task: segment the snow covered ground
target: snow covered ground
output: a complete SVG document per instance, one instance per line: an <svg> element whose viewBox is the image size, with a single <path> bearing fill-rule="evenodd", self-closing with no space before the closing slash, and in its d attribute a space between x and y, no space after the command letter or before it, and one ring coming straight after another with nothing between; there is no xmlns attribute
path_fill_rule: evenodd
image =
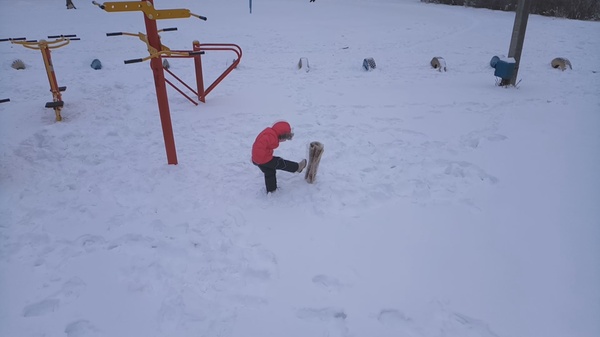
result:
<svg viewBox="0 0 600 337"><path fill-rule="evenodd" d="M0 0L0 37L39 39L56 34L76 34L82 39L51 52L59 84L67 86L62 122L54 122L54 112L43 107L51 98L40 52L7 42L0 43L0 97L12 100L0 105L0 337L250 336L531 337L600 337L600 133L600 24L530 15L517 88L498 88L489 60L507 54L515 13L427 4L414 0L293 0L254 0L252 15L246 0L156 1L157 9L186 8L209 19L205 22L193 18L157 21L159 28L178 27L178 31L161 33L163 44L172 49L190 49L192 42L237 44L244 50L240 66L209 94L206 103L196 106L170 88L169 99L179 165L168 165L149 62L124 65L123 60L148 56L145 44L133 36L106 37L106 32L145 32L142 13L108 13L85 1L75 1L78 10L65 10L65 1ZM321 141L326 146L315 185L306 184L302 174L278 173L279 191L267 197L261 172L250 161L250 148L258 132L278 120L289 120L295 132L294 141L283 143L275 153L291 160L305 159L310 141ZM236 55L228 52L208 52L202 57L207 85L224 71ZM194 85L192 60L170 60L172 72ZM574 68L563 72L549 67L551 59L567 56ZM449 71L437 72L428 65L433 56L444 57ZM14 59L23 59L28 69L16 71L9 66ZM377 69L363 71L362 61L373 56ZM311 71L297 70L300 57L307 57ZM100 71L89 67L95 57L104 64Z"/></svg>

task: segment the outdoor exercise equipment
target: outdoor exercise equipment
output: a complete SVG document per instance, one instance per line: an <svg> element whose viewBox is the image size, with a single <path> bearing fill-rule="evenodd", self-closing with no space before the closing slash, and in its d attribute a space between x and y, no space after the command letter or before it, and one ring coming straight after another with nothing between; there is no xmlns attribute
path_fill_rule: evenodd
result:
<svg viewBox="0 0 600 337"><path fill-rule="evenodd" d="M77 35L55 35L53 36L48 36L49 39L56 39L52 41L47 41L43 39L39 40L28 40L25 38L16 38L0 39L0 42L9 41L14 44L19 44L26 48L36 50L40 50L42 55L53 98L53 102L47 102L44 107L54 109L56 117L56 121L62 121L61 111L64 105L61 93L66 90L66 86L58 86L58 85L51 57L51 49L56 49L67 45L74 40L81 40L75 36Z"/></svg>
<svg viewBox="0 0 600 337"><path fill-rule="evenodd" d="M298 69L304 69L305 72L309 72L310 68L308 60L306 57L301 57L299 60L298 65Z"/></svg>
<svg viewBox="0 0 600 337"><path fill-rule="evenodd" d="M26 67L24 62L20 59L17 59L12 62L11 67L16 70L24 70Z"/></svg>
<svg viewBox="0 0 600 337"><path fill-rule="evenodd" d="M160 58L162 61L162 67L164 71L196 95L199 101L205 103L207 95L234 69L238 66L242 56L242 51L239 45L222 43L206 43L202 44L197 41L193 41L191 50L172 50L164 45L160 45L160 52L149 44L147 36L141 32L137 34L122 32L106 33L107 36L119 36L124 35L137 37L143 42L147 44L150 55L143 58L125 60L124 63L128 64L141 62L155 58ZM206 88L204 85L201 55L204 55L206 51L231 51L235 53L236 57L233 61L217 79ZM170 70L170 65L167 58L194 58L196 81L196 91L182 80ZM198 103L165 77L164 81L193 104L198 106ZM176 31L178 28L164 28L156 32Z"/></svg>
<svg viewBox="0 0 600 337"><path fill-rule="evenodd" d="M94 59L90 65L91 68L95 70L99 70L102 69L102 64L100 60L98 59Z"/></svg>
<svg viewBox="0 0 600 337"><path fill-rule="evenodd" d="M490 66L495 69L494 76L500 78L499 86L506 86L510 84L510 80L514 77L515 66L516 62L514 58L509 57L509 58L502 57L497 56L493 56L490 62Z"/></svg>
<svg viewBox="0 0 600 337"><path fill-rule="evenodd" d="M154 48L149 44L147 36L145 34L141 33L136 34L123 32L116 32L112 33L107 33L106 36L119 36L121 35L138 37L142 42L146 43L150 55L143 58L132 59L123 61L126 64L137 63L152 59L153 58L162 58L162 69L172 76L198 96L198 93L192 89L172 72L168 70L170 66L166 58L186 58L199 56L205 52L201 51L192 51L194 50L186 51L172 50L164 45L160 46L161 50L159 51ZM170 81L164 77L164 82L168 84L185 97L195 105L199 104L187 95ZM158 33L168 31L176 31L178 28L166 28L157 31Z"/></svg>
<svg viewBox="0 0 600 337"><path fill-rule="evenodd" d="M207 51L230 51L235 53L236 57L233 61L217 79L205 89L204 85L201 58L200 54L194 59L195 65L197 85L198 90L197 94L200 101L204 103L208 94L229 74L239 65L242 55L242 48L235 44L223 43L201 43L196 40L193 43L193 50L197 52L201 52L202 56Z"/></svg>
<svg viewBox="0 0 600 337"><path fill-rule="evenodd" d="M441 57L433 57L430 63L433 68L438 70L440 72L444 71L445 72L447 71L445 59Z"/></svg>
<svg viewBox="0 0 600 337"><path fill-rule="evenodd" d="M556 57L558 58L554 58L551 62L551 66L556 69L560 69L563 71L567 69L567 68L572 69L572 66L570 61L566 58L560 57Z"/></svg>
<svg viewBox="0 0 600 337"><path fill-rule="evenodd" d="M95 1L91 3L106 11L111 12L140 11L144 13L144 18L147 34L138 33L138 37L147 44L150 55L145 58L124 61L126 64L150 60L150 65L153 72L157 98L163 133L167 157L167 163L177 165L177 158L169 107L166 88L166 82L161 60L161 56L165 55L168 51L163 49L158 32L156 20L162 19L183 18L187 18L193 16L206 21L206 17L199 16L191 13L186 9L158 10L154 8L153 0L145 1L107 2L100 4ZM131 35L136 36L136 34L110 33L106 36L125 35Z"/></svg>
<svg viewBox="0 0 600 337"><path fill-rule="evenodd" d="M141 1L109 2L99 3L93 0L93 4L108 12L140 11L144 13L144 18L146 29L146 34L140 33L136 34L120 32L112 33L107 33L107 36L127 35L137 37L147 45L149 56L135 59L125 60L125 64L137 63L149 60L154 76L154 80L166 151L168 164L177 164L177 158L166 88L167 83L194 104L199 105L164 76L166 72L195 94L201 102L205 102L206 95L232 71L239 64L242 52L239 46L231 44L201 44L197 41L193 41L192 50L172 50L161 44L158 32L174 31L178 28L169 28L158 30L156 20L195 17L207 21L206 17L191 13L188 9L168 9L162 10L154 9L154 0L143 0ZM205 90L203 81L201 55L209 51L228 50L236 53L237 59L221 76ZM163 58L193 58L195 66L197 91L195 91L172 72L163 65Z"/></svg>
<svg viewBox="0 0 600 337"><path fill-rule="evenodd" d="M363 67L366 71L370 71L376 68L376 64L373 58L371 57L367 58L365 58L362 65Z"/></svg>

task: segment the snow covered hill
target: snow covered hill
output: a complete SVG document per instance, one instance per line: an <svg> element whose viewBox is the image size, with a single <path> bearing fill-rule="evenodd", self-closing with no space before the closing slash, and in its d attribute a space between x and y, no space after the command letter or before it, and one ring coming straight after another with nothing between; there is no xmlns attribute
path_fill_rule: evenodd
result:
<svg viewBox="0 0 600 337"><path fill-rule="evenodd" d="M62 123L43 105L52 99L40 52L0 41L0 98L11 98L0 106L0 337L252 336L587 337L600 336L600 63L600 24L530 15L517 88L497 87L489 60L507 54L515 13L427 4L414 0L254 0L251 15L247 0L156 1L157 9L184 8L209 18L206 22L194 18L158 21L159 28L178 27L177 31L161 33L162 43L172 49L190 49L193 41L237 44L244 50L240 65L196 107L172 88L168 92L179 165L168 165L149 62L125 65L124 60L148 56L146 45L135 36L106 37L106 32L145 32L142 13L106 13L90 3L75 1L76 10L66 10L64 1L0 0L0 38L42 39L54 34L76 34L81 40L51 51L58 83L66 87ZM281 119L291 123L296 137L277 148L276 154L295 161L306 157L309 142L318 140L326 146L315 185L307 184L302 174L278 173L279 191L266 196L262 173L250 162L250 150L257 133ZM209 51L203 57L205 83L210 84L232 63L234 53ZM188 83L195 84L192 60L172 58L170 69ZM573 70L551 69L549 61L558 56L570 59ZM434 71L428 62L437 55L446 59L447 72ZM376 68L366 72L361 65L368 56L376 60ZM9 67L14 59L22 59L28 68L19 71ZM296 68L301 57L308 59L310 71ZM100 71L89 66L96 57L104 65Z"/></svg>

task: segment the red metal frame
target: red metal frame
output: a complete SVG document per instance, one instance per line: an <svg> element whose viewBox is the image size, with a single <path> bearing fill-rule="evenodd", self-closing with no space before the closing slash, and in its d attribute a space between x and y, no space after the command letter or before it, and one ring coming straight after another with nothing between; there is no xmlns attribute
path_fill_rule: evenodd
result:
<svg viewBox="0 0 600 337"><path fill-rule="evenodd" d="M211 43L202 44L197 41L193 41L193 52L206 51L233 51L237 56L233 63L205 90L204 85L202 70L201 55L194 55L198 93L198 98L201 102L205 102L206 97L229 73L239 65L242 55L242 50L237 44Z"/></svg>
<svg viewBox="0 0 600 337"><path fill-rule="evenodd" d="M194 62L195 66L197 91L194 90L172 72L167 69L163 69L197 96L200 101L205 103L206 97L229 73L239 65L242 55L242 51L240 47L235 44L215 43L201 44L197 41L193 41L193 47L192 54L189 56L178 55L162 56L162 58L194 58ZM204 52L207 51L233 51L237 57L231 65L205 90L204 86L202 64L200 52ZM168 80L164 79L168 84L194 104L199 105L181 90ZM180 50L172 50L173 53L190 53L190 51Z"/></svg>
<svg viewBox="0 0 600 337"><path fill-rule="evenodd" d="M180 89L173 84L173 83L166 79L164 80L173 88L186 98L192 103L197 106L199 104L187 95ZM197 92L195 91L184 82L182 80L169 70L165 68L164 70L172 76L182 84L188 89L197 95Z"/></svg>
<svg viewBox="0 0 600 337"><path fill-rule="evenodd" d="M174 55L162 56L162 58L195 58L200 56L198 55L193 55L185 56L180 54L190 53L192 51L186 50L172 50L173 53L180 53L179 55L175 54ZM164 67L164 71L169 74L175 79L189 90L194 93L194 95L198 96L198 93L170 70ZM197 106L198 102L195 101L172 83L166 79L165 80L169 85L192 103Z"/></svg>

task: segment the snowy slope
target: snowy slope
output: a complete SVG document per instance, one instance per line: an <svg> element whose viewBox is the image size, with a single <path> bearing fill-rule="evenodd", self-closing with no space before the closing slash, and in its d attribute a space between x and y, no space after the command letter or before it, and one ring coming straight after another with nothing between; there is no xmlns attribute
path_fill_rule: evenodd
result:
<svg viewBox="0 0 600 337"><path fill-rule="evenodd" d="M178 31L161 33L163 44L172 49L190 49L193 40L237 44L244 50L240 65L197 106L169 88L169 100L179 164L168 166L149 63L123 64L123 60L147 56L146 46L134 36L106 37L106 32L145 32L141 13L107 13L87 2L74 2L78 10L66 10L63 1L0 0L0 36L39 39L55 34L76 34L82 39L51 52L59 84L65 85L63 122L54 122L54 113L43 106L51 97L40 53L9 42L0 42L0 97L12 100L0 105L0 336L226 336L233 336L590 337L600 335L600 177L600 103L600 23L530 16L517 88L497 88L489 60L508 51L515 13L425 4L415 0L332 0L328 1L254 0L252 15L247 1L156 1L156 8L186 8L209 19L159 20L159 28L178 27ZM275 153L293 161L306 157L309 142L319 140L326 146L315 185L306 184L302 175L278 172L279 191L267 197L261 172L250 161L250 148L258 132L278 120L287 120L295 130L294 141L283 143ZM205 82L210 83L231 64L234 53L214 52L203 55ZM190 84L195 84L192 60L170 60L172 71ZM548 63L559 55L572 61L573 71L553 70ZM428 65L433 56L444 56L449 71L437 72ZM369 73L360 67L366 57L374 57L378 67ZM9 68L13 59L23 59L28 69L19 71ZM307 57L311 71L297 70L299 57ZM102 60L102 71L89 67L94 58Z"/></svg>

